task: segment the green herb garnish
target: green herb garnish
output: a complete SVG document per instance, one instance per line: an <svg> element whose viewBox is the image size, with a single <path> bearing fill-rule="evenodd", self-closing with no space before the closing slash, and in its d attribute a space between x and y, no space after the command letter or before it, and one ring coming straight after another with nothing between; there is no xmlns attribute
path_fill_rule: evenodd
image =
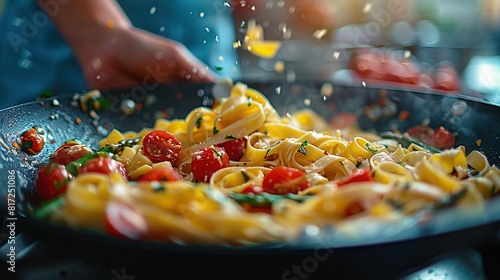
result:
<svg viewBox="0 0 500 280"><path fill-rule="evenodd" d="M196 126L199 130L200 129L202 121L203 121L202 117L199 117L196 121Z"/></svg>
<svg viewBox="0 0 500 280"><path fill-rule="evenodd" d="M241 173L243 177L245 182L248 182L250 178L244 171L241 171Z"/></svg>
<svg viewBox="0 0 500 280"><path fill-rule="evenodd" d="M373 149L371 144L370 143L366 143L366 146L369 152L373 153L377 153L378 151L378 149Z"/></svg>
<svg viewBox="0 0 500 280"><path fill-rule="evenodd" d="M307 151L306 147L308 146L308 142L309 141L305 140L301 143L301 145L297 151L302 154L305 155L307 155Z"/></svg>

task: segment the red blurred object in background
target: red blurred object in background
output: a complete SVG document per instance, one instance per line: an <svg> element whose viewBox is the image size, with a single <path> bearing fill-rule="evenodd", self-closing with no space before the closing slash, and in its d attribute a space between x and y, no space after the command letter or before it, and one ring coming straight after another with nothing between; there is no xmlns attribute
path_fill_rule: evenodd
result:
<svg viewBox="0 0 500 280"><path fill-rule="evenodd" d="M445 92L458 92L461 88L459 74L450 62L442 62L436 65L434 71L425 71L418 60L406 51L385 49L373 49L361 49L354 52L350 62L349 66L354 72L357 78L374 82L382 82L408 85L420 88L435 89Z"/></svg>

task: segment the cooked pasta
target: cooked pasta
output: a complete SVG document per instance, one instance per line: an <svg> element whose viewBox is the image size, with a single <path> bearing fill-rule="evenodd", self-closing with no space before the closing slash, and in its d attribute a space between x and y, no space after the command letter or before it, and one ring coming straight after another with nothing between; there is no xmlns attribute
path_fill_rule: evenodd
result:
<svg viewBox="0 0 500 280"><path fill-rule="evenodd" d="M240 245L271 242L293 242L307 226L335 227L339 222L364 218L396 222L420 211L436 209L446 201L454 201L447 206L468 209L468 214L481 212L486 200L500 192L500 169L489 164L487 158L477 150L468 152L462 146L435 153L415 144L404 146L395 140L382 138L378 134L362 132L356 129L334 130L329 128L327 122L311 110L304 110L281 117L263 94L239 82L233 86L229 97L222 99L212 108L199 107L194 109L183 119L158 119L153 127L136 132L114 130L100 142L101 147L117 145L128 139L139 138L137 142L116 152L115 159L124 165L128 174L128 179L115 172L107 175L94 173L79 174L69 183L60 209L49 217L52 221L72 227L102 231L108 231L106 208L113 202L125 204L141 216L147 230L136 239L183 243ZM205 182L200 182L193 176L195 152L211 146L215 157L220 157L215 147L234 139L244 139L243 155L237 160L230 160L229 165L215 171ZM145 136L154 131L167 131L176 137L183 147L175 160L155 162L144 151ZM147 173L165 167L178 171L183 179L172 181L136 181ZM291 171L277 178L289 178L282 183L267 177L280 166L292 168L304 176L293 177ZM363 178L353 177L361 171L366 173ZM269 193L268 184L274 185L274 193ZM267 211L257 211L260 207L267 207Z"/></svg>

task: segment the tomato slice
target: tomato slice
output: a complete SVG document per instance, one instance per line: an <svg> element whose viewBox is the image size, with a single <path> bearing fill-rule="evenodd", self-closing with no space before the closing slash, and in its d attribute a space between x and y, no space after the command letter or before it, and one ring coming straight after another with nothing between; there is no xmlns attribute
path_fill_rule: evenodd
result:
<svg viewBox="0 0 500 280"><path fill-rule="evenodd" d="M264 176L262 186L264 191L273 194L282 194L291 193L296 194L301 191L309 187L309 183L306 177L305 173L295 168L282 166L276 167Z"/></svg>
<svg viewBox="0 0 500 280"><path fill-rule="evenodd" d="M211 145L203 148L197 151L193 155L191 165L191 170L196 179L201 182L209 182L212 175L217 171L221 169L229 166L229 157L226 152L223 148Z"/></svg>
<svg viewBox="0 0 500 280"><path fill-rule="evenodd" d="M75 161L88 154L93 152L92 149L81 143L71 140L64 144L59 147L50 157L50 162L58 163L59 164L66 165L71 162Z"/></svg>
<svg viewBox="0 0 500 280"><path fill-rule="evenodd" d="M114 172L120 173L123 177L128 179L128 174L124 165L120 162L108 157L99 157L91 159L82 166L79 171L79 174L92 173L99 173L108 175Z"/></svg>
<svg viewBox="0 0 500 280"><path fill-rule="evenodd" d="M426 144L431 144L432 140L432 136L434 132L435 131L431 128L425 125L415 125L417 126L410 127L407 131L408 135L417 140Z"/></svg>
<svg viewBox="0 0 500 280"><path fill-rule="evenodd" d="M148 232L148 228L146 220L142 214L134 207L125 203L116 201L111 201L107 203L105 211L105 226L106 230L110 235L121 238L138 240L146 236Z"/></svg>
<svg viewBox="0 0 500 280"><path fill-rule="evenodd" d="M443 129L438 129L436 130L435 130L432 136L433 146L437 148L442 150L449 149L455 147L455 137L450 131Z"/></svg>
<svg viewBox="0 0 500 280"><path fill-rule="evenodd" d="M154 130L145 136L143 140L143 146L144 154L154 163L168 161L173 164L179 156L182 148L182 143L171 133L166 131L160 130Z"/></svg>
<svg viewBox="0 0 500 280"><path fill-rule="evenodd" d="M245 152L248 138L249 137L245 136L240 138L227 141L222 143L216 146L218 146L224 148L224 149L228 155L230 160L233 161L239 161L243 156Z"/></svg>
<svg viewBox="0 0 500 280"><path fill-rule="evenodd" d="M43 136L39 134L37 130L34 128L30 128L29 130L22 134L20 138L21 142L21 146L23 150L29 154L34 155L39 154L43 149L45 142L45 140Z"/></svg>
<svg viewBox="0 0 500 280"><path fill-rule="evenodd" d="M153 169L138 178L138 181L174 181L182 179L182 176L176 171L172 168L168 167L163 167L161 168Z"/></svg>
<svg viewBox="0 0 500 280"><path fill-rule="evenodd" d="M372 173L370 169L366 168L361 168L359 169L355 169L350 175L335 182L338 187L341 187L347 185L351 183L362 182L368 182L373 181Z"/></svg>
<svg viewBox="0 0 500 280"><path fill-rule="evenodd" d="M65 192L68 184L73 178L73 177L66 169L64 165L54 163L50 163L38 169L37 178L35 182L35 188L39 196L44 200L48 200L52 199Z"/></svg>

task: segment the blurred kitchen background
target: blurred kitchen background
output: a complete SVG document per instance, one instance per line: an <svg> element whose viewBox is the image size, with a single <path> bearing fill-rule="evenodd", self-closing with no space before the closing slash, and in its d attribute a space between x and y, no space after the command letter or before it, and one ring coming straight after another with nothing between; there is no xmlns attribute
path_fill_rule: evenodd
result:
<svg viewBox="0 0 500 280"><path fill-rule="evenodd" d="M407 86L411 89L436 89L478 97L500 104L500 0L226 0L222 0L225 6L234 7L236 33L239 41L235 42L240 58L238 62L242 71L241 79L250 82L313 80L347 84L357 84L381 86ZM245 38L251 23L262 27L262 40L281 43L278 52L272 56L255 55L245 47ZM379 52L366 54L366 50L384 50L382 56ZM0 14L3 8L7 0L0 0ZM398 63L403 63L407 69L396 67ZM387 59L392 67L387 66Z"/></svg>
<svg viewBox="0 0 500 280"><path fill-rule="evenodd" d="M238 0L232 2L235 8L236 28L240 40L244 41L250 20L263 27L264 40L275 40L281 42L281 46L276 55L270 58L256 56L244 48L240 48L240 65L242 69L243 79L260 81L273 79L298 80L329 80L340 83L371 83L367 81L386 78L377 74L369 76L358 75L356 67L363 67L352 63L359 50L381 49L391 54L382 59L410 60L416 65L413 69L417 72L424 72L435 78L439 69L444 63L455 70L460 79L458 91L452 88L451 91L486 99L491 102L500 103L500 0ZM418 77L408 83L417 85L422 83ZM402 80L385 79L388 81L406 83ZM399 83L385 83L393 86ZM382 69L384 73L392 70Z"/></svg>

